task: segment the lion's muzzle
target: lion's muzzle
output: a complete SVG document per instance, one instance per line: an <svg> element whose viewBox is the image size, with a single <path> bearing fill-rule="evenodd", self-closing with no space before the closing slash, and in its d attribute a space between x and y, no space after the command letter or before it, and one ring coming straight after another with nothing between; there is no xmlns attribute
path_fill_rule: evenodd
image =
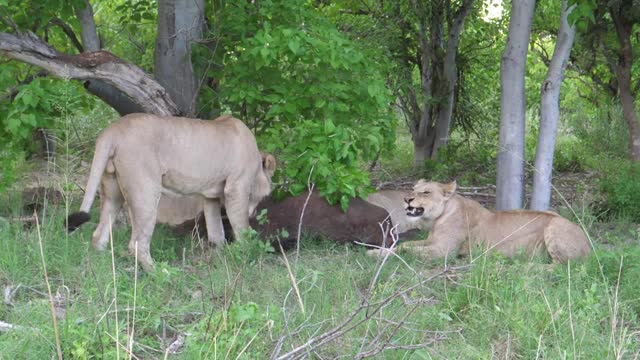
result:
<svg viewBox="0 0 640 360"><path fill-rule="evenodd" d="M412 207L411 202L415 199L413 198L405 198L404 201L405 201L405 205L406 215L410 217L419 217L423 215L424 213L424 208L422 207Z"/></svg>

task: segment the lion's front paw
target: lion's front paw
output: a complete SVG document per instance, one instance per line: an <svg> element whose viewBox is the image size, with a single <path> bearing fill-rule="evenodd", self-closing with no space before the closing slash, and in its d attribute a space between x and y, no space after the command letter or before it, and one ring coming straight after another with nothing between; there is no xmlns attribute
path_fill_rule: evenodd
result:
<svg viewBox="0 0 640 360"><path fill-rule="evenodd" d="M390 249L388 248L375 248L377 249L367 250L367 255L370 256L379 257L383 257L395 253L395 248Z"/></svg>

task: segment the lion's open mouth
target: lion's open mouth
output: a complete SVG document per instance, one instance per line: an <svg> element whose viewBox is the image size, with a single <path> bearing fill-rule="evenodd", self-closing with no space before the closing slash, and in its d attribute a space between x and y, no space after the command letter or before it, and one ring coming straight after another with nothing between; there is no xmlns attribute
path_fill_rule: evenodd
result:
<svg viewBox="0 0 640 360"><path fill-rule="evenodd" d="M424 212L424 208L422 207L412 207L410 206L406 208L406 215L410 217L418 217L422 216Z"/></svg>

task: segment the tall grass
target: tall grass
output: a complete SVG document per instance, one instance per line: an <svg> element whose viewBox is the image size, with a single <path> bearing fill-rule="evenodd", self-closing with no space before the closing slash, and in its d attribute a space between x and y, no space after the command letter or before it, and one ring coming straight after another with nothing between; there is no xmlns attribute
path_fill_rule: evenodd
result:
<svg viewBox="0 0 640 360"><path fill-rule="evenodd" d="M161 358L181 335L184 342L170 358L234 358L260 359L270 356L283 333L281 355L342 324L350 316L360 323L334 340L314 350L318 357L353 357L374 349L378 343L399 348L380 351L374 358L588 358L628 358L640 353L637 337L640 290L634 283L640 274L638 243L623 249L597 249L596 255L570 266L546 264L544 259L508 259L495 255L484 256L470 265L468 259L449 260L447 273L442 262L401 254L408 265L390 257L380 273L378 283L368 294L371 279L378 271L377 260L365 255L363 249L304 239L295 279L305 310L303 314L292 290L292 278L283 257L263 251L256 241L229 245L223 253L200 257L201 249L190 239L176 238L160 226L152 241L152 254L157 262L155 272L135 275L135 259L127 253L128 228L113 229L113 269L110 255L90 249L91 223L67 238L62 229L63 211L57 209L42 225L41 237L52 293L68 290L64 305L65 315L57 318L64 358L115 358L118 350L115 339L120 338L122 356L126 354L128 338L133 355L139 358ZM42 274L37 231L14 224L0 234L0 284L14 288L20 286L8 303L0 304L0 320L22 327L0 335L1 358L50 358L56 352L46 287ZM357 311L366 295L372 305L413 286L412 290L394 298L377 312ZM418 283L434 274L439 276L424 284Z"/></svg>
<svg viewBox="0 0 640 360"><path fill-rule="evenodd" d="M288 267L284 257L273 253L256 239L236 243L215 254L202 249L195 240L177 237L161 225L157 227L150 247L157 266L154 272L137 274L136 259L128 254L129 228L114 227L111 253L97 253L89 246L94 223L89 223L70 236L63 231L63 220L80 192L75 184L78 159L73 146L65 146L66 154L51 168L68 201L64 204L49 207L39 232L16 221L0 224L0 281L5 295L0 307L0 321L18 326L0 334L0 359L40 359L56 357L56 340L50 307L52 297L62 352L66 359L104 358L245 359L286 358L471 359L569 359L626 359L640 356L639 330L640 290L636 283L640 273L640 248L637 233L621 233L605 240L595 237L596 251L585 260L565 266L548 264L546 259L507 258L487 253L470 264L470 259L429 260L403 253L383 264L365 254L365 249L305 238L295 267ZM494 159L490 140L476 147L452 136L452 146L442 152L452 159L444 168L435 167L428 177L441 170L441 176L464 173L469 182L488 179L480 168ZM411 167L410 144L405 139L401 148L403 161L382 160L382 167L391 181ZM0 210L9 219L20 213L22 205L17 192L0 194ZM48 295L43 269L44 261L52 296ZM68 133L74 132L72 119L66 116Z"/></svg>

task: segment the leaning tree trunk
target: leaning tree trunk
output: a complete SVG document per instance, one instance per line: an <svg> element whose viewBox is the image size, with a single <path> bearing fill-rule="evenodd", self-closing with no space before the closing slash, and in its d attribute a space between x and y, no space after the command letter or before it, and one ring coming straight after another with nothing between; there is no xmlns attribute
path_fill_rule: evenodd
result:
<svg viewBox="0 0 640 360"><path fill-rule="evenodd" d="M195 41L201 39L204 26L204 20L205 4L204 0L158 0L158 18L154 70L155 75L159 82L167 89L185 116L194 116L196 112L196 103L198 88L198 82L195 76L191 60L191 44Z"/></svg>
<svg viewBox="0 0 640 360"><path fill-rule="evenodd" d="M541 87L541 101L540 124L534 169L533 190L530 208L534 210L547 210L550 204L551 192L551 184L554 152L559 114L559 105L560 89L567 63L572 47L575 34L575 26L569 25L567 17L576 5L567 8L567 0L563 0L561 17L558 34L554 51L546 78Z"/></svg>
<svg viewBox="0 0 640 360"><path fill-rule="evenodd" d="M136 66L121 59L106 51L98 51L85 53L77 55L69 55L60 53L51 47L41 39L31 32L15 34L0 33L0 56L10 58L39 67L47 71L52 75L67 79L88 80L100 80L113 86L121 92L125 93L146 112L161 115L174 115L178 113L178 109L163 87L141 69Z"/></svg>
<svg viewBox="0 0 640 360"><path fill-rule="evenodd" d="M501 210L508 210L522 208L524 187L524 142L525 120L525 88L524 83L525 67L531 26L535 4L535 0L513 0L508 33L505 49L501 59L501 118L499 142L497 172L496 209Z"/></svg>
<svg viewBox="0 0 640 360"><path fill-rule="evenodd" d="M640 126L635 109L635 95L632 90L631 83L631 68L633 60L633 55L631 43L631 33L633 26L633 22L627 19L621 14L622 8L611 9L611 14L620 46L618 62L615 70L619 88L619 95L623 110L623 115L629 129L630 137L630 150L632 159L637 162L640 161Z"/></svg>

